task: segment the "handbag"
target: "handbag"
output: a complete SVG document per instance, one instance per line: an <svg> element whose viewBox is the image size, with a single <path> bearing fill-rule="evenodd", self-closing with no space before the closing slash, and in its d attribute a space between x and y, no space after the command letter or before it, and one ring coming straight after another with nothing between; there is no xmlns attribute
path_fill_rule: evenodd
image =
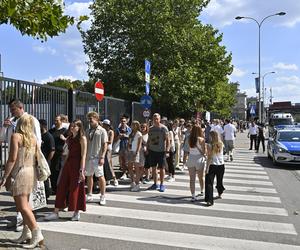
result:
<svg viewBox="0 0 300 250"><path fill-rule="evenodd" d="M40 147L38 146L37 145L36 149L37 167L36 165L37 171L37 180L40 181L46 181L47 179L51 174L51 172L47 161L42 152Z"/></svg>
<svg viewBox="0 0 300 250"><path fill-rule="evenodd" d="M112 149L112 153L115 154L119 153L120 145L120 139L119 139L113 144Z"/></svg>
<svg viewBox="0 0 300 250"><path fill-rule="evenodd" d="M205 156L201 149L201 147L200 149L196 143L196 146L198 150L200 153L201 155L202 153L202 157L199 158L198 162L201 167L205 167L207 163L207 156Z"/></svg>

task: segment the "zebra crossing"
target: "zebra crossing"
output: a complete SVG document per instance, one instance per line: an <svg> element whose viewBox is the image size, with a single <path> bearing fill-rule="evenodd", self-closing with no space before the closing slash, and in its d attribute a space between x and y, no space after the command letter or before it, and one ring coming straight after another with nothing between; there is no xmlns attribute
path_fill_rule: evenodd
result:
<svg viewBox="0 0 300 250"><path fill-rule="evenodd" d="M93 194L95 203L88 203L86 212L82 213L80 222L73 222L69 220L70 214L62 214L61 220L48 222L42 221L38 223L46 236L46 243L49 249L56 249L56 242L47 242L47 236L64 238L71 237L74 244L65 244L60 249L123 249L127 248L134 249L183 249L279 249L299 249L300 246L295 244L298 234L272 182L263 167L252 159L256 155L240 148L236 150L234 162L226 162L225 166L224 185L226 189L222 199L216 200L214 206L206 207L202 196L198 196L198 200L194 203L190 202L189 179L187 172L175 173L176 182L166 182L167 190L163 193L153 190L145 190L152 184L142 185L142 192L129 192L129 184L120 185L116 187L108 186L106 195L107 206L98 206L99 194ZM196 190L200 190L199 184L196 184Z"/></svg>

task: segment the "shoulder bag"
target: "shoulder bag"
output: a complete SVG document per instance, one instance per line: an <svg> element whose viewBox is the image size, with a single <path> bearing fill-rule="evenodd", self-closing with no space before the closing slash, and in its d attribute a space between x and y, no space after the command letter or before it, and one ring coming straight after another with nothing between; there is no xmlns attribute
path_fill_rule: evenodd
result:
<svg viewBox="0 0 300 250"><path fill-rule="evenodd" d="M46 181L47 179L51 174L50 169L48 163L41 150L40 146L36 146L36 150L37 166L36 165L37 171L37 180L40 181Z"/></svg>

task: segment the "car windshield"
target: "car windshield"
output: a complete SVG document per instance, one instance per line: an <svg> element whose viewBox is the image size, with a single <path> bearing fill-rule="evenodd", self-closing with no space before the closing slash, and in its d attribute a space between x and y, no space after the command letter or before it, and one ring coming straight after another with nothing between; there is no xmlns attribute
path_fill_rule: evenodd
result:
<svg viewBox="0 0 300 250"><path fill-rule="evenodd" d="M270 125L274 126L281 125L292 125L293 123L291 119L270 119Z"/></svg>
<svg viewBox="0 0 300 250"><path fill-rule="evenodd" d="M300 142L300 131L282 131L279 133L278 140L278 141L282 141L295 142Z"/></svg>

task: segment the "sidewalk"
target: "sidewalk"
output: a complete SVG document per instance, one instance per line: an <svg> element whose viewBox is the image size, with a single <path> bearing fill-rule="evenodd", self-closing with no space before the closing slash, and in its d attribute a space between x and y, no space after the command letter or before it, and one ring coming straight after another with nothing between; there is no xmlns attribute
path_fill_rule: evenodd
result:
<svg viewBox="0 0 300 250"><path fill-rule="evenodd" d="M4 249L9 250L23 249L20 245L14 244L9 242L8 239L11 239L19 237L20 233L14 231L14 229L6 229L6 225L8 221L14 219L16 214L14 202L12 198L8 192L5 192L3 188L0 192L0 208L1 206L0 213L0 250ZM240 148L249 149L249 138L247 138L247 132L242 133L238 133L237 136L235 146L236 148ZM119 169L118 155L113 155L113 163L117 176L121 175L121 171ZM53 209L53 203L48 207Z"/></svg>

